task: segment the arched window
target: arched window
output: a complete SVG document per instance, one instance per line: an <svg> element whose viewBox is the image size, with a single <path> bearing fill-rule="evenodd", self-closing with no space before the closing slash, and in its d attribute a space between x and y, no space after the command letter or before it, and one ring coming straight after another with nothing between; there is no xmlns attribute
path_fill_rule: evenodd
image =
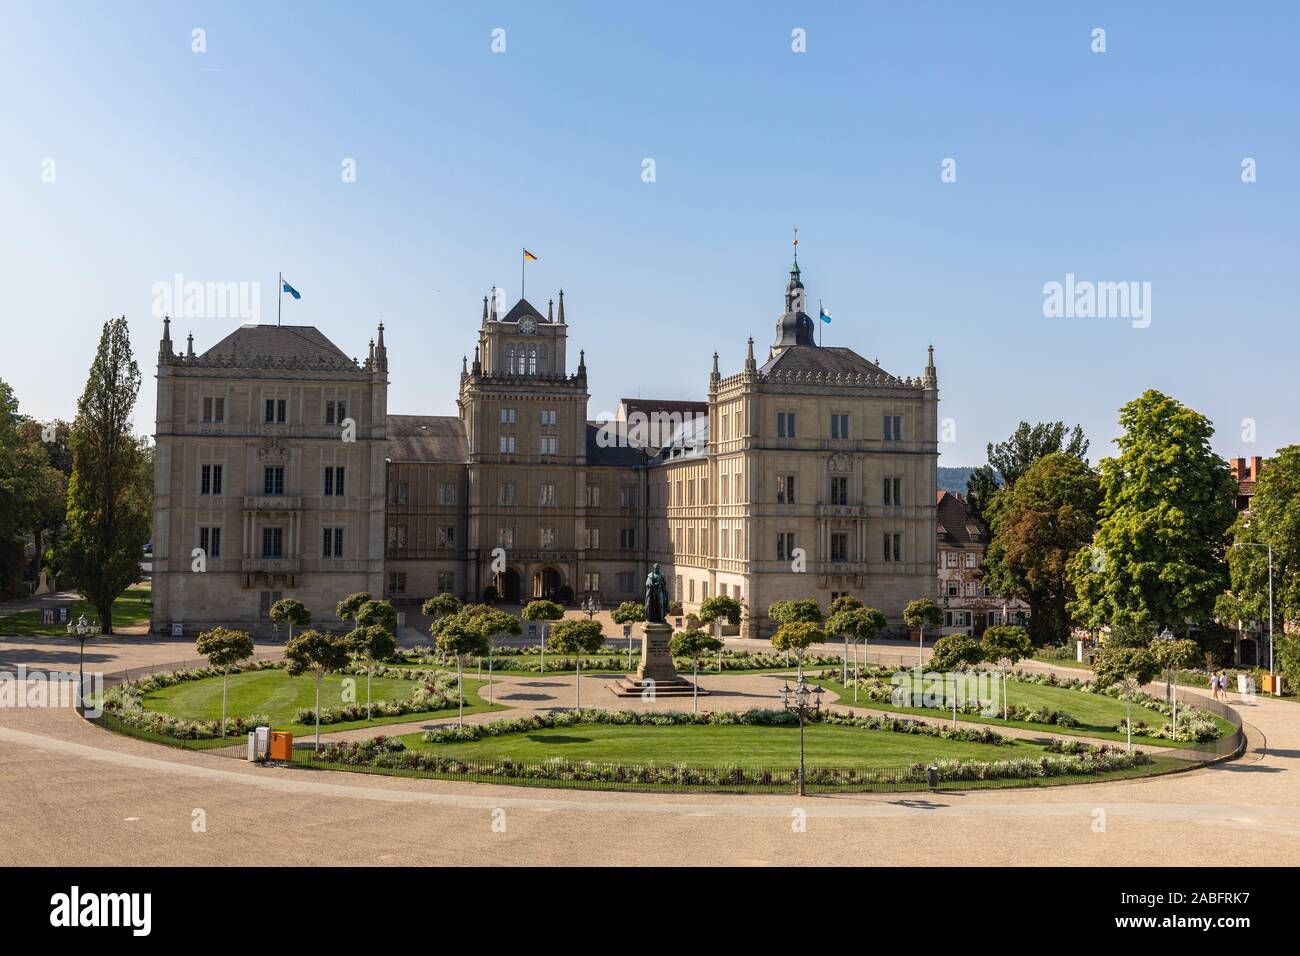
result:
<svg viewBox="0 0 1300 956"><path fill-rule="evenodd" d="M512 375L515 374L515 349L514 345L509 345L507 351L507 367L508 373Z"/></svg>
<svg viewBox="0 0 1300 956"><path fill-rule="evenodd" d="M528 375L537 375L537 351L535 347L529 349L528 354Z"/></svg>
<svg viewBox="0 0 1300 956"><path fill-rule="evenodd" d="M542 375L548 374L549 370L547 351L547 347L544 343L539 346L539 365Z"/></svg>

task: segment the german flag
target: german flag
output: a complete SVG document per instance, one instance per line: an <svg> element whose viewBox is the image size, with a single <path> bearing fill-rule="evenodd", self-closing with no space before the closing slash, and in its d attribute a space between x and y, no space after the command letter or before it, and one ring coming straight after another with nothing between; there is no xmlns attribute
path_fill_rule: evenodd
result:
<svg viewBox="0 0 1300 956"><path fill-rule="evenodd" d="M526 249L523 249L523 256L525 260L532 261L537 261L538 257Z"/></svg>

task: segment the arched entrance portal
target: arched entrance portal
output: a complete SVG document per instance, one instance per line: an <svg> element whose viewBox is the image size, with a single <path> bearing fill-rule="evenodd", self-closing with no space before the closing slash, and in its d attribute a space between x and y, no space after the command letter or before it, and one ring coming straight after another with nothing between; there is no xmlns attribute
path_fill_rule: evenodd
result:
<svg viewBox="0 0 1300 956"><path fill-rule="evenodd" d="M517 570L513 568L507 568L504 572L497 574L495 584L500 600L506 603L520 603L520 576Z"/></svg>
<svg viewBox="0 0 1300 956"><path fill-rule="evenodd" d="M559 572L553 568L548 567L537 571L533 576L533 597L543 599L555 601L557 597L562 581Z"/></svg>

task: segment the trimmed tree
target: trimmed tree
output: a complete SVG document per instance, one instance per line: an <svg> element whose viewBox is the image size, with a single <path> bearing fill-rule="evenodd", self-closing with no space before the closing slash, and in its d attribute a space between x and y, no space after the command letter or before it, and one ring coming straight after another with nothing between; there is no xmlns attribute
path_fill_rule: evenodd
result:
<svg viewBox="0 0 1300 956"><path fill-rule="evenodd" d="M724 644L719 638L698 629L692 629L675 633L670 642L670 654L690 658L693 665L693 712L698 712L698 681L699 659L706 654L719 652Z"/></svg>
<svg viewBox="0 0 1300 956"><path fill-rule="evenodd" d="M543 599L530 601L522 610L521 615L523 619L533 622L549 622L563 619L564 610L561 605L553 601ZM546 644L545 623L543 623L543 632L540 643L541 657L541 673L545 674L545 654ZM642 608L642 620L645 615Z"/></svg>
<svg viewBox="0 0 1300 956"><path fill-rule="evenodd" d="M923 662L924 635L926 627L936 627L942 622L942 611L934 601L928 598L920 598L909 602L904 611L904 621L909 628L919 628L920 638L918 652L918 668Z"/></svg>
<svg viewBox="0 0 1300 956"><path fill-rule="evenodd" d="M1004 720L1009 719L1007 671L1019 661L1032 655L1033 651L1033 642L1027 630L1019 625L1004 625L989 626L985 631L980 641L984 659L998 666L1001 678L1004 707Z"/></svg>
<svg viewBox="0 0 1300 956"><path fill-rule="evenodd" d="M355 617L360 608L373 598L369 592L357 592L347 596L336 604L335 613L340 620L356 623Z"/></svg>
<svg viewBox="0 0 1300 956"><path fill-rule="evenodd" d="M624 601L611 611L611 620L616 624L622 626L645 621L644 605L638 602ZM633 636L630 627L627 631L627 665L630 671L632 665Z"/></svg>
<svg viewBox="0 0 1300 956"><path fill-rule="evenodd" d="M288 639L293 639L293 625L305 626L311 623L311 612L302 602L292 599L282 599L271 606L269 613L270 619L277 624L286 624L288 628Z"/></svg>
<svg viewBox="0 0 1300 956"><path fill-rule="evenodd" d="M859 645L865 645L887 625L887 620L884 614L877 609L865 607L855 598L838 598L832 605L832 613L827 622L827 631L841 637L847 645L852 644L853 648L854 682L853 686L855 703L858 695L859 654L858 649ZM841 601L851 601L855 604L840 604ZM839 611L835 606L840 605Z"/></svg>
<svg viewBox="0 0 1300 956"><path fill-rule="evenodd" d="M984 654L981 644L974 639L963 634L953 634L939 638L935 643L930 663L931 669L942 672L965 672L974 667L984 660ZM958 701L959 695L954 681L952 697L953 727L956 728Z"/></svg>
<svg viewBox="0 0 1300 956"><path fill-rule="evenodd" d="M552 628L548 642L552 649L564 654L574 653L576 661L575 684L575 709L581 709L580 696L581 657L582 653L595 653L604 645L604 635L600 624L592 620L566 619L560 621Z"/></svg>
<svg viewBox="0 0 1300 956"><path fill-rule="evenodd" d="M723 621L732 626L738 626L741 622L743 607L739 601L727 595L716 595L702 601L699 606L698 617L702 625L711 625L715 622Z"/></svg>
<svg viewBox="0 0 1300 956"><path fill-rule="evenodd" d="M424 601L421 609L423 614L436 621L459 612L464 606L462 601L457 597L449 592L442 592Z"/></svg>
<svg viewBox="0 0 1300 956"><path fill-rule="evenodd" d="M431 633L434 637L438 649L443 655L452 657L456 660L458 699L458 724L463 725L463 714L464 700L462 670L463 658L468 655L483 655L488 649L487 637L478 628L470 624L463 612L445 618L433 626Z"/></svg>
<svg viewBox="0 0 1300 956"><path fill-rule="evenodd" d="M770 640L776 650L796 656L798 664L798 674L802 676L804 655L809 647L826 639L824 631L815 623L805 620L794 620L782 625Z"/></svg>
<svg viewBox="0 0 1300 956"><path fill-rule="evenodd" d="M140 559L144 545L149 539L152 521L152 484L143 483L145 450L131 432L131 415L142 379L131 350L127 322L124 316L105 323L70 436L73 468L67 491L67 530L61 541L57 560L61 585L74 585L97 611L101 634L112 634L113 601L141 577Z"/></svg>
<svg viewBox="0 0 1300 956"><path fill-rule="evenodd" d="M374 665L378 662L389 659L396 653L397 645L396 639L392 633L379 624L371 624L358 627L347 635L347 642L352 653L367 662L367 720L372 719L371 691L371 680Z"/></svg>
<svg viewBox="0 0 1300 956"><path fill-rule="evenodd" d="M1151 651L1157 662L1165 671L1167 691L1172 708L1172 722L1173 738L1177 741L1177 686L1179 670L1194 668L1202 658L1202 650L1197 641L1186 639L1169 641L1165 640L1155 640L1151 647ZM1168 686L1172 674L1172 689Z"/></svg>
<svg viewBox="0 0 1300 956"><path fill-rule="evenodd" d="M1126 704L1127 749L1132 750L1131 701L1141 687L1153 680L1160 670L1160 664L1150 649L1129 647L1105 647L1094 670L1093 683L1099 690L1115 686L1120 688Z"/></svg>
<svg viewBox="0 0 1300 956"><path fill-rule="evenodd" d="M358 627L380 626L391 632L395 632L397 624L397 611L387 599L372 599L362 604L355 613L355 622Z"/></svg>
<svg viewBox="0 0 1300 956"><path fill-rule="evenodd" d="M199 634L196 643L196 651L207 659L211 666L221 668L223 675L221 733L222 738L226 735L227 700L227 689L228 675L230 668L239 662L253 656L254 644L250 635L243 631L222 627L217 627Z"/></svg>
<svg viewBox="0 0 1300 956"><path fill-rule="evenodd" d="M320 689L323 676L345 669L350 659L349 644L345 638L307 629L286 644L285 654L288 664L286 671L291 677L310 672L315 682L315 726L316 750L320 749Z"/></svg>

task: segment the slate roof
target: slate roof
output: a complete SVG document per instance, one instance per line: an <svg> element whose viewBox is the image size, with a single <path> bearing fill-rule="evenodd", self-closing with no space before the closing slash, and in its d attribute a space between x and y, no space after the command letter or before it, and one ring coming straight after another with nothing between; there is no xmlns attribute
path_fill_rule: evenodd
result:
<svg viewBox="0 0 1300 956"><path fill-rule="evenodd" d="M500 321L503 322L519 322L524 316L531 316L536 320L540 322L545 322L547 321L543 315L525 299L520 299Z"/></svg>
<svg viewBox="0 0 1300 956"><path fill-rule="evenodd" d="M252 364L255 359L283 359L302 363L336 365L344 362L351 368L357 368L352 359L313 326L281 326L260 324L240 327L201 354L199 360L233 359L236 364Z"/></svg>
<svg viewBox="0 0 1300 956"><path fill-rule="evenodd" d="M877 365L865 359L848 347L788 346L766 362L759 370L764 373L776 371L788 373L813 372L887 374Z"/></svg>
<svg viewBox="0 0 1300 956"><path fill-rule="evenodd" d="M586 459L588 465L608 467L639 467L642 461L641 450L634 447L622 447L615 445L603 448L597 439L602 424L588 422L586 428Z"/></svg>
<svg viewBox="0 0 1300 956"><path fill-rule="evenodd" d="M696 418L674 430L668 443L650 460L649 464L656 465L675 460L705 457L708 453L709 423L707 418Z"/></svg>
<svg viewBox="0 0 1300 956"><path fill-rule="evenodd" d="M938 542L948 547L960 548L969 545L982 546L988 543L988 532L984 525L970 514L968 502L947 491L937 492L936 506L936 531Z"/></svg>
<svg viewBox="0 0 1300 956"><path fill-rule="evenodd" d="M694 415L707 415L708 409L708 401L666 400L631 398L621 398L620 404L628 417L635 412L640 412L648 417L657 412L669 414L684 414L688 412Z"/></svg>
<svg viewBox="0 0 1300 956"><path fill-rule="evenodd" d="M387 456L392 462L468 463L468 446L462 421L456 416L388 415L386 420L387 430Z"/></svg>

